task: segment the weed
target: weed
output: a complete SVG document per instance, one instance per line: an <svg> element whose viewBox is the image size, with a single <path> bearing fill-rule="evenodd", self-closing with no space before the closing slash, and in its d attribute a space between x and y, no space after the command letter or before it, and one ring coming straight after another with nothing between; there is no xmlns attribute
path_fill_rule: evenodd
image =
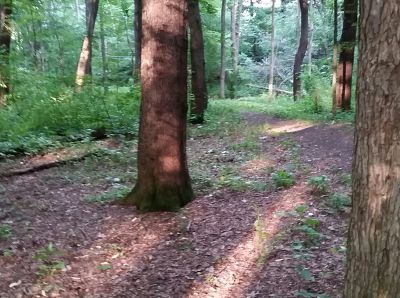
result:
<svg viewBox="0 0 400 298"><path fill-rule="evenodd" d="M12 234L12 227L10 225L6 224L2 224L0 227L0 239L5 239L9 238Z"/></svg>
<svg viewBox="0 0 400 298"><path fill-rule="evenodd" d="M301 216L303 216L308 209L308 206L304 205L300 204L302 205L298 205L295 207L295 211Z"/></svg>
<svg viewBox="0 0 400 298"><path fill-rule="evenodd" d="M43 276L48 276L53 274L65 268L64 262L54 258L61 254L61 251L55 247L51 242L50 244L35 252L33 257L38 263L36 274Z"/></svg>
<svg viewBox="0 0 400 298"><path fill-rule="evenodd" d="M279 170L271 174L272 180L275 186L279 188L287 188L293 185L294 185L295 182L293 174L287 171L283 170Z"/></svg>
<svg viewBox="0 0 400 298"><path fill-rule="evenodd" d="M317 219L309 217L308 217L303 220L303 222L304 224L309 227L315 229L319 227L320 225L320 221Z"/></svg>
<svg viewBox="0 0 400 298"><path fill-rule="evenodd" d="M334 193L329 197L327 202L328 206L336 210L338 210L343 211L346 207L350 207L352 203L351 200L351 199L348 195L336 193Z"/></svg>
<svg viewBox="0 0 400 298"><path fill-rule="evenodd" d="M318 176L310 177L307 182L307 183L312 189L312 193L319 194L325 194L328 192L329 188L329 179L324 175L320 175L322 176Z"/></svg>
<svg viewBox="0 0 400 298"><path fill-rule="evenodd" d="M83 198L83 200L88 202L103 203L113 201L115 201L123 198L130 192L131 188L121 185L116 185L110 190L106 192L100 194L94 195L90 195Z"/></svg>
<svg viewBox="0 0 400 298"><path fill-rule="evenodd" d="M304 224L300 226L296 229L304 233L305 237L304 243L306 246L310 246L319 244L319 241L321 237L321 234L313 228Z"/></svg>
<svg viewBox="0 0 400 298"><path fill-rule="evenodd" d="M347 173L344 173L338 176L339 182L346 186L351 186L352 180L351 174Z"/></svg>

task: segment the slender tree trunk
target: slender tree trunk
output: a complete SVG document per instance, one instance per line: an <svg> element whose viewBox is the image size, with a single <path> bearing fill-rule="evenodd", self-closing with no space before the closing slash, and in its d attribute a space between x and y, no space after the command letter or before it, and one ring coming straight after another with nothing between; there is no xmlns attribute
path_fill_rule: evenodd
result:
<svg viewBox="0 0 400 298"><path fill-rule="evenodd" d="M344 297L349 298L371 297L398 298L400 293L400 164L400 86L399 82L400 72L400 4L398 0L377 1L373 0L360 1L361 8L360 21L360 39L358 69L355 146L355 155L353 165L353 204L349 232L346 280Z"/></svg>
<svg viewBox="0 0 400 298"><path fill-rule="evenodd" d="M134 22L135 52L135 56L134 75L134 79L140 78L141 58L141 54L142 32L142 0L134 0Z"/></svg>
<svg viewBox="0 0 400 298"><path fill-rule="evenodd" d="M308 52L308 72L311 77L312 71L312 57L313 47L314 29L313 19L312 17L313 13L312 8L313 7L310 3L309 11L309 15L311 15L311 17L309 19L309 33Z"/></svg>
<svg viewBox="0 0 400 298"><path fill-rule="evenodd" d="M186 28L187 1L177 0L156 1L152 0L143 0L143 30L141 76L142 94L139 136L138 153L138 180L133 190L125 199L123 203L136 205L139 210L146 211L158 211L162 210L173 211L177 210L192 199L193 195L187 166L186 153L187 80L187 39Z"/></svg>
<svg viewBox="0 0 400 298"><path fill-rule="evenodd" d="M233 0L231 8L231 35L232 69L232 97L234 98L236 97L236 93L238 81L238 74L239 76L238 69L239 60L240 44L240 33L241 17L243 5L243 0Z"/></svg>
<svg viewBox="0 0 400 298"><path fill-rule="evenodd" d="M191 101L190 110L190 118L192 124L204 123L204 113L207 107L208 100L205 69L204 46L203 34L202 27L200 9L198 0L188 0L188 21L190 30L191 68L192 91L195 99Z"/></svg>
<svg viewBox="0 0 400 298"><path fill-rule="evenodd" d="M299 4L301 13L301 31L300 35L299 44L296 55L295 55L293 71L293 96L295 102L300 95L301 91L301 81L300 77L301 73L301 67L307 50L308 38L308 0L299 0Z"/></svg>
<svg viewBox="0 0 400 298"><path fill-rule="evenodd" d="M220 43L221 47L220 52L220 98L225 98L225 20L226 4L226 0L222 0L221 13L221 32Z"/></svg>
<svg viewBox="0 0 400 298"><path fill-rule="evenodd" d="M269 84L268 88L269 94L269 100L273 100L274 84L274 76L275 56L275 48L276 44L275 37L275 0L272 0L271 24L271 52L270 61L269 80Z"/></svg>
<svg viewBox="0 0 400 298"><path fill-rule="evenodd" d="M338 16L338 9L337 0L334 0L334 17L333 38L333 49L332 70L332 112L334 117L336 114L337 107L336 102L336 96L337 76L337 34L338 28L337 30Z"/></svg>
<svg viewBox="0 0 400 298"><path fill-rule="evenodd" d="M339 44L340 51L339 58L339 63L337 69L337 77L336 106L341 108L343 110L351 110L351 100L352 78L354 55L354 50L356 41L357 27L358 4L358 0L345 0L343 3L343 26L341 38Z"/></svg>
<svg viewBox="0 0 400 298"><path fill-rule="evenodd" d="M100 35L101 47L102 63L102 67L103 73L102 82L104 90L104 94L108 93L108 66L107 51L107 47L105 35L104 22L104 14L103 7L100 7L99 24L100 22Z"/></svg>
<svg viewBox="0 0 400 298"><path fill-rule="evenodd" d="M89 76L92 75L92 43L95 24L99 5L99 0L85 0L86 8L86 35L84 38L76 73L75 88L76 93L80 91L84 81L85 76Z"/></svg>
<svg viewBox="0 0 400 298"><path fill-rule="evenodd" d="M6 104L5 97L9 92L10 88L9 82L10 80L9 62L11 39L11 24L10 20L12 11L12 1L10 0L6 1L4 0L0 2L0 108Z"/></svg>

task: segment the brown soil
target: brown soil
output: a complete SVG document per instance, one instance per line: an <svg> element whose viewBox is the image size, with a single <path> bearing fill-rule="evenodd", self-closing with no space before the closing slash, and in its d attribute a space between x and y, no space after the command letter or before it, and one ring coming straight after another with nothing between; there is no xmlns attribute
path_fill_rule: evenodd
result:
<svg viewBox="0 0 400 298"><path fill-rule="evenodd" d="M139 214L135 209L83 200L85 196L99 194L121 183L132 187L135 169L134 151L119 143L109 146L105 144L107 154L20 176L0 178L0 253L0 298L25 297L289 297L340 297L343 283L343 268L347 213L345 208L341 211L335 211L326 204L328 194L313 194L306 182L310 176L325 175L329 178L330 192L348 193L350 188L340 179L350 172L352 149L352 128L341 125L313 125L309 123L277 119L254 113L244 113L243 117L248 125L248 129L258 128L255 139L262 150L252 155L247 153L243 143L247 136L246 132L232 136L191 139L188 150L194 171L204 169L204 180L192 175L197 184L197 198L178 213L159 213ZM272 187L258 188L246 188L242 181L257 181L263 185L272 185L270 173L279 169L288 169L295 174L296 185L286 189ZM312 242L301 229L306 217L317 219L319 236L318 241ZM223 178L222 169L237 170L238 181L231 177L228 184L207 185ZM307 206L304 214L293 211L301 204ZM18 164L9 162L2 169L18 168ZM11 233L1 232L7 226L12 228Z"/></svg>

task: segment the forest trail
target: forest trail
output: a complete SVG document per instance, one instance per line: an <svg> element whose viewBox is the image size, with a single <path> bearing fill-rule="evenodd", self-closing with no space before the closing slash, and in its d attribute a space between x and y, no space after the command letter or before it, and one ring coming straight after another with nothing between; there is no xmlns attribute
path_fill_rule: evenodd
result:
<svg viewBox="0 0 400 298"><path fill-rule="evenodd" d="M340 297L343 283L343 271L348 207L342 200L349 191L353 136L351 126L319 124L274 118L263 114L246 112L242 114L244 124L240 132L211 136L194 136L188 142L188 152L197 198L178 213L160 213L138 214L135 209L108 204L108 200L121 195L133 185L135 174L135 141L103 140L101 150L82 160L24 175L0 178L0 252L0 297L177 297ZM274 178L277 173L291 173L294 185L286 188L278 187ZM310 177L322 177L329 179L324 182L329 189L317 193L308 182Z"/></svg>

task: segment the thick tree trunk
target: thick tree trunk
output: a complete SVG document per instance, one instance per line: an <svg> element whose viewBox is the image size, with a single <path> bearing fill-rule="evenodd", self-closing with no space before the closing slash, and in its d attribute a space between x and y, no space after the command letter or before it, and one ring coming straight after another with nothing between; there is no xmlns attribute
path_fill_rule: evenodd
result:
<svg viewBox="0 0 400 298"><path fill-rule="evenodd" d="M294 61L293 74L293 96L295 102L300 95L301 91L301 81L300 77L301 73L301 67L307 50L308 38L308 0L299 0L299 4L301 15L301 29L298 49L297 50Z"/></svg>
<svg viewBox="0 0 400 298"><path fill-rule="evenodd" d="M141 54L142 32L142 0L134 0L134 35L135 41L134 39L135 49L135 54L134 75L134 79L136 78L140 78L141 58Z"/></svg>
<svg viewBox="0 0 400 298"><path fill-rule="evenodd" d="M336 114L337 106L336 102L337 80L337 42L338 20L338 7L337 0L334 0L334 11L333 38L333 49L332 70L332 112L335 117Z"/></svg>
<svg viewBox="0 0 400 298"><path fill-rule="evenodd" d="M100 16L99 20L100 24L100 34L101 48L102 62L102 66L103 74L102 81L104 92L104 94L108 93L108 68L107 49L107 45L105 36L104 21L104 16L103 7L100 7Z"/></svg>
<svg viewBox="0 0 400 298"><path fill-rule="evenodd" d="M276 44L275 37L275 0L272 0L271 24L271 52L270 60L269 79L269 84L268 88L269 96L269 100L273 99L274 80L274 76L275 56L275 42Z"/></svg>
<svg viewBox="0 0 400 298"><path fill-rule="evenodd" d="M95 24L99 5L99 0L85 0L86 8L86 35L84 38L80 56L77 68L75 84L76 84L75 89L76 93L80 91L84 81L85 76L90 76L92 73L92 43Z"/></svg>
<svg viewBox="0 0 400 298"><path fill-rule="evenodd" d="M343 5L343 26L341 38L339 44L340 51L339 58L339 62L337 70L337 81L336 102L336 106L341 108L343 110L351 110L351 98L352 78L354 55L354 50L356 41L358 8L358 0L344 0Z"/></svg>
<svg viewBox="0 0 400 298"><path fill-rule="evenodd" d="M203 34L201 20L200 9L198 0L189 0L188 17L188 21L190 30L191 68L192 91L195 98L191 101L190 108L190 119L191 123L195 124L204 123L204 114L207 107L208 101L205 70L204 45Z"/></svg>
<svg viewBox="0 0 400 298"><path fill-rule="evenodd" d="M177 210L191 200L193 196L186 158L186 126L187 104L187 42L186 27L187 1L177 0L156 1L152 0L143 0L143 28L142 51L141 78L142 93L138 153L138 180L133 190L125 199L123 203L136 205L139 210L146 211L158 211L162 210L173 211Z"/></svg>
<svg viewBox="0 0 400 298"><path fill-rule="evenodd" d="M355 144L355 158L353 164L353 205L349 233L345 294L346 298L374 297L398 298L400 293L400 164L400 54L400 4L398 0L377 1L373 0L361 1L359 63L358 73Z"/></svg>
<svg viewBox="0 0 400 298"><path fill-rule="evenodd" d="M225 20L226 4L226 0L222 0L221 11L221 26L220 47L221 45L220 54L220 98L225 98Z"/></svg>
<svg viewBox="0 0 400 298"><path fill-rule="evenodd" d="M4 0L0 2L0 108L6 104L5 100L5 96L9 93L9 80L10 76L9 69L9 58L11 39L11 24L10 19L12 11L12 0Z"/></svg>

